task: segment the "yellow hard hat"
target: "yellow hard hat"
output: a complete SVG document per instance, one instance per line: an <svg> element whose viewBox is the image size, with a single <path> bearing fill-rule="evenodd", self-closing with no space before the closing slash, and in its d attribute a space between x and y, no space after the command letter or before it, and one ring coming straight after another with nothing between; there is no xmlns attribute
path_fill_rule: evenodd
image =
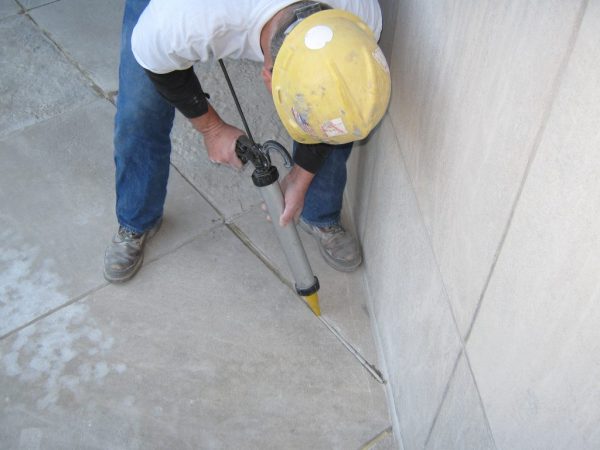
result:
<svg viewBox="0 0 600 450"><path fill-rule="evenodd" d="M341 144L365 138L383 117L388 105L391 89L389 70L386 60L369 27L357 16L339 9L329 9L311 15L299 22L284 40L274 63L272 79L272 94L277 112L283 124L293 139L301 143L312 144L322 142L333 144Z"/></svg>

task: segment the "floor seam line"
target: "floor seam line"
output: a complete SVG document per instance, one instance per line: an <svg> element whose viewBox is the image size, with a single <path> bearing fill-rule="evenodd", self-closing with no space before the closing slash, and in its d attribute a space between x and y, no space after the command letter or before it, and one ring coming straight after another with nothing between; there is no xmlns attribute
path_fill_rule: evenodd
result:
<svg viewBox="0 0 600 450"><path fill-rule="evenodd" d="M268 258L257 248L243 231L233 223L229 224L226 223L225 226L230 229L235 236L286 286L293 292L295 297L308 308L308 305L297 294L291 281L286 278ZM386 382L380 370L375 365L371 363L344 337L341 334L329 321L322 316L315 316L329 331L353 356L368 373L380 384L385 384Z"/></svg>
<svg viewBox="0 0 600 450"><path fill-rule="evenodd" d="M255 257L261 261L263 265L279 279L281 283L288 287L301 302L308 308L308 306L296 293L292 282L285 277L281 272L268 258L234 222L235 218L226 218L224 214L180 171L175 164L171 162L171 165L176 171L217 213L223 221L223 225L225 225ZM354 357L365 370L380 384L385 384L386 380L384 379L380 370L373 364L369 363L355 347L347 340L323 317L317 317L321 322L329 331ZM236 218L246 213L242 212Z"/></svg>
<svg viewBox="0 0 600 450"><path fill-rule="evenodd" d="M76 296L70 300L65 303L54 308L24 324L6 333L0 337L0 341L10 337L15 334L32 325L52 315L61 310L66 308L99 291L105 288L112 283L105 282L83 293Z"/></svg>
<svg viewBox="0 0 600 450"><path fill-rule="evenodd" d="M96 102L101 102L104 98L93 97L89 102L82 102L78 104L72 108L63 110L53 115L34 122L18 128L7 131L0 131L0 142L12 139L16 134L26 132L30 129L36 126L46 124L51 121L74 112L76 112L81 109L89 107Z"/></svg>
<svg viewBox="0 0 600 450"><path fill-rule="evenodd" d="M225 224L221 222L209 228L198 233L178 244L174 247L163 252L157 254L151 258L147 259L144 265L147 266L151 265L167 256L169 256L173 254L185 246L191 243L196 240L205 236L216 230Z"/></svg>
<svg viewBox="0 0 600 450"><path fill-rule="evenodd" d="M106 91L96 83L90 74L56 41L51 37L50 33L43 29L29 13L29 10L25 10L23 14L26 18L28 18L46 39L53 45L60 55L64 57L69 64L89 83L89 87L97 96L106 100L115 106L116 106L115 98L118 91Z"/></svg>

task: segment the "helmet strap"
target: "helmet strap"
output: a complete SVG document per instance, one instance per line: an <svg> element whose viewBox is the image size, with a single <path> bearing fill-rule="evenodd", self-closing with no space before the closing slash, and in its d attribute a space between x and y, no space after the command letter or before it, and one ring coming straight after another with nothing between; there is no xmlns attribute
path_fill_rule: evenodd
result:
<svg viewBox="0 0 600 450"><path fill-rule="evenodd" d="M321 11L323 7L326 9L330 9L329 7L319 2L312 2L303 5L294 10L294 14L296 18L285 30L284 35L288 35L300 22L311 15Z"/></svg>

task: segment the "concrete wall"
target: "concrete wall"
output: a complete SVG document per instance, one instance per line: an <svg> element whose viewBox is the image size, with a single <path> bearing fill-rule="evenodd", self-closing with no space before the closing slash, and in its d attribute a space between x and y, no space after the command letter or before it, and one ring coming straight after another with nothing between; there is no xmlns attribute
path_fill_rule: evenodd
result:
<svg viewBox="0 0 600 450"><path fill-rule="evenodd" d="M384 32L381 43L390 63L394 89L389 111L379 128L351 159L348 198L366 256L366 279L382 362L385 368L396 437L404 449L585 449L600 448L600 163L600 0L482 0L380 0L384 13Z"/></svg>

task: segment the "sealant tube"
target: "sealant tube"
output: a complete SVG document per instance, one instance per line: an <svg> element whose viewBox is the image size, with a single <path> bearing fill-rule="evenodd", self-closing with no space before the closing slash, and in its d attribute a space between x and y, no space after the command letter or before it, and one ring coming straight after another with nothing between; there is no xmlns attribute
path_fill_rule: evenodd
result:
<svg viewBox="0 0 600 450"><path fill-rule="evenodd" d="M318 299L319 282L317 278L313 273L295 225L293 221L282 227L279 223L279 218L283 212L284 204L284 197L277 179L278 175L273 183L259 187L254 180L266 205L274 227L277 236L295 280L295 288L298 294L303 297L315 315L320 316L320 311ZM273 165L272 169L277 170Z"/></svg>

